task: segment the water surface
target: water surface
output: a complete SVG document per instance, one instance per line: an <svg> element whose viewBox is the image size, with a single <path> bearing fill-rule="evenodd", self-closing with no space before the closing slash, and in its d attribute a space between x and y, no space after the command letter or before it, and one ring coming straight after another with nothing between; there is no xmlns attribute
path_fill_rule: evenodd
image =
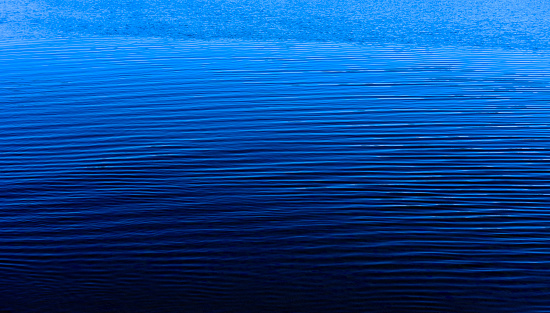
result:
<svg viewBox="0 0 550 313"><path fill-rule="evenodd" d="M327 13L318 23L332 22L325 30L288 23L289 30L278 31L239 25L259 3L242 7L217 4L218 10L204 9L210 18L190 13L215 2L165 2L163 7L155 2L131 2L118 6L103 2L6 2L4 7L12 10L0 27L4 39L0 44L0 187L0 309L9 312L263 312L550 312L549 186L550 182L549 57L543 32L546 22L533 19L544 13L544 3L523 11L501 12L502 8L524 8L529 2L509 2L478 12L500 12L491 25L512 25L514 18L534 28L509 28L507 35L480 32L480 23L473 23L470 37L443 30L440 36L411 30L422 12L429 30L436 18L461 20L447 10L460 7L449 1L425 15L420 2L372 2L372 6L356 3L371 17L387 4L406 18L400 22L405 33L392 37L397 24L381 21L377 36L361 27L357 38L344 37L356 30L336 13ZM353 7L291 2L270 13L291 18L300 8L317 7L305 12L303 21L314 21L325 8L348 12ZM169 12L194 15L188 22L203 25L186 34L176 32L183 21L157 22ZM259 14L263 26L282 25L279 18L269 21ZM466 1L463 10L482 4Z"/></svg>

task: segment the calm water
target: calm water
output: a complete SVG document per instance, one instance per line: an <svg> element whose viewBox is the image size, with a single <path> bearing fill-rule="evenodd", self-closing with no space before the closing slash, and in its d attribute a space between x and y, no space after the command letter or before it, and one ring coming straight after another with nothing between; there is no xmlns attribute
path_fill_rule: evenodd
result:
<svg viewBox="0 0 550 313"><path fill-rule="evenodd" d="M68 3L52 0L31 2L11 1L3 3L0 49L0 312L81 312L85 313L182 312L467 312L550 313L550 51L545 37L544 4L504 1L501 7L470 1L426 6L384 1L342 6L330 4L216 2L131 2L117 7L104 0ZM380 27L369 29L349 23L361 17ZM309 28L294 21L302 7L308 7L301 21L309 21ZM358 8L358 18L347 14ZM183 33L181 22L191 26Z"/></svg>

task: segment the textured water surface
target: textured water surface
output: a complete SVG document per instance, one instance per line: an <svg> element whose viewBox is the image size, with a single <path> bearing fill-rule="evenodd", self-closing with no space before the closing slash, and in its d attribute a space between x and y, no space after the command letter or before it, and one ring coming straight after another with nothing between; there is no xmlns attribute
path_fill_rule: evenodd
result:
<svg viewBox="0 0 550 313"><path fill-rule="evenodd" d="M282 40L392 43L430 45L458 45L539 49L550 49L550 2L533 0L450 0L446 1L432 0L256 0L128 0L121 1L100 0L3 0L0 6L0 33L12 36L83 35L210 39L223 38L265 40Z"/></svg>
<svg viewBox="0 0 550 313"><path fill-rule="evenodd" d="M0 11L0 312L24 313L323 312L407 313L411 312L510 313L550 313L550 88L549 4L544 1L388 1L262 1L169 1L147 0L117 1L3 0Z"/></svg>
<svg viewBox="0 0 550 313"><path fill-rule="evenodd" d="M548 54L542 52L463 48L424 48L338 44L107 38L7 41L1 46L0 131L2 203L0 214L0 305L10 312L542 312L550 311L549 178L550 147Z"/></svg>

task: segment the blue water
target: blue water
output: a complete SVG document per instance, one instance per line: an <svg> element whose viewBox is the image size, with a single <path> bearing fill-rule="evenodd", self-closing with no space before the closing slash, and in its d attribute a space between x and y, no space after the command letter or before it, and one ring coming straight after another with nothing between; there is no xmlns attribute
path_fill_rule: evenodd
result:
<svg viewBox="0 0 550 313"><path fill-rule="evenodd" d="M8 0L0 6L0 312L81 312L85 313L168 312L462 312L550 313L550 52L548 42L548 3L529 1L374 1L370 2L230 1L36 1Z"/></svg>

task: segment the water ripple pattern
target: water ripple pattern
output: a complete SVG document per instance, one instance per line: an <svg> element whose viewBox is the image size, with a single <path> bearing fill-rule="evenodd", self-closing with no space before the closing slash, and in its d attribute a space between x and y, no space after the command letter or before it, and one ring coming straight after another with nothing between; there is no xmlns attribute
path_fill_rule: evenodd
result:
<svg viewBox="0 0 550 313"><path fill-rule="evenodd" d="M550 189L550 100L548 71L550 56L545 52L480 48L426 48L396 45L378 46L326 43L227 41L183 41L163 39L77 38L61 40L7 41L0 46L0 166L0 309L9 312L458 312L550 313Z"/></svg>

